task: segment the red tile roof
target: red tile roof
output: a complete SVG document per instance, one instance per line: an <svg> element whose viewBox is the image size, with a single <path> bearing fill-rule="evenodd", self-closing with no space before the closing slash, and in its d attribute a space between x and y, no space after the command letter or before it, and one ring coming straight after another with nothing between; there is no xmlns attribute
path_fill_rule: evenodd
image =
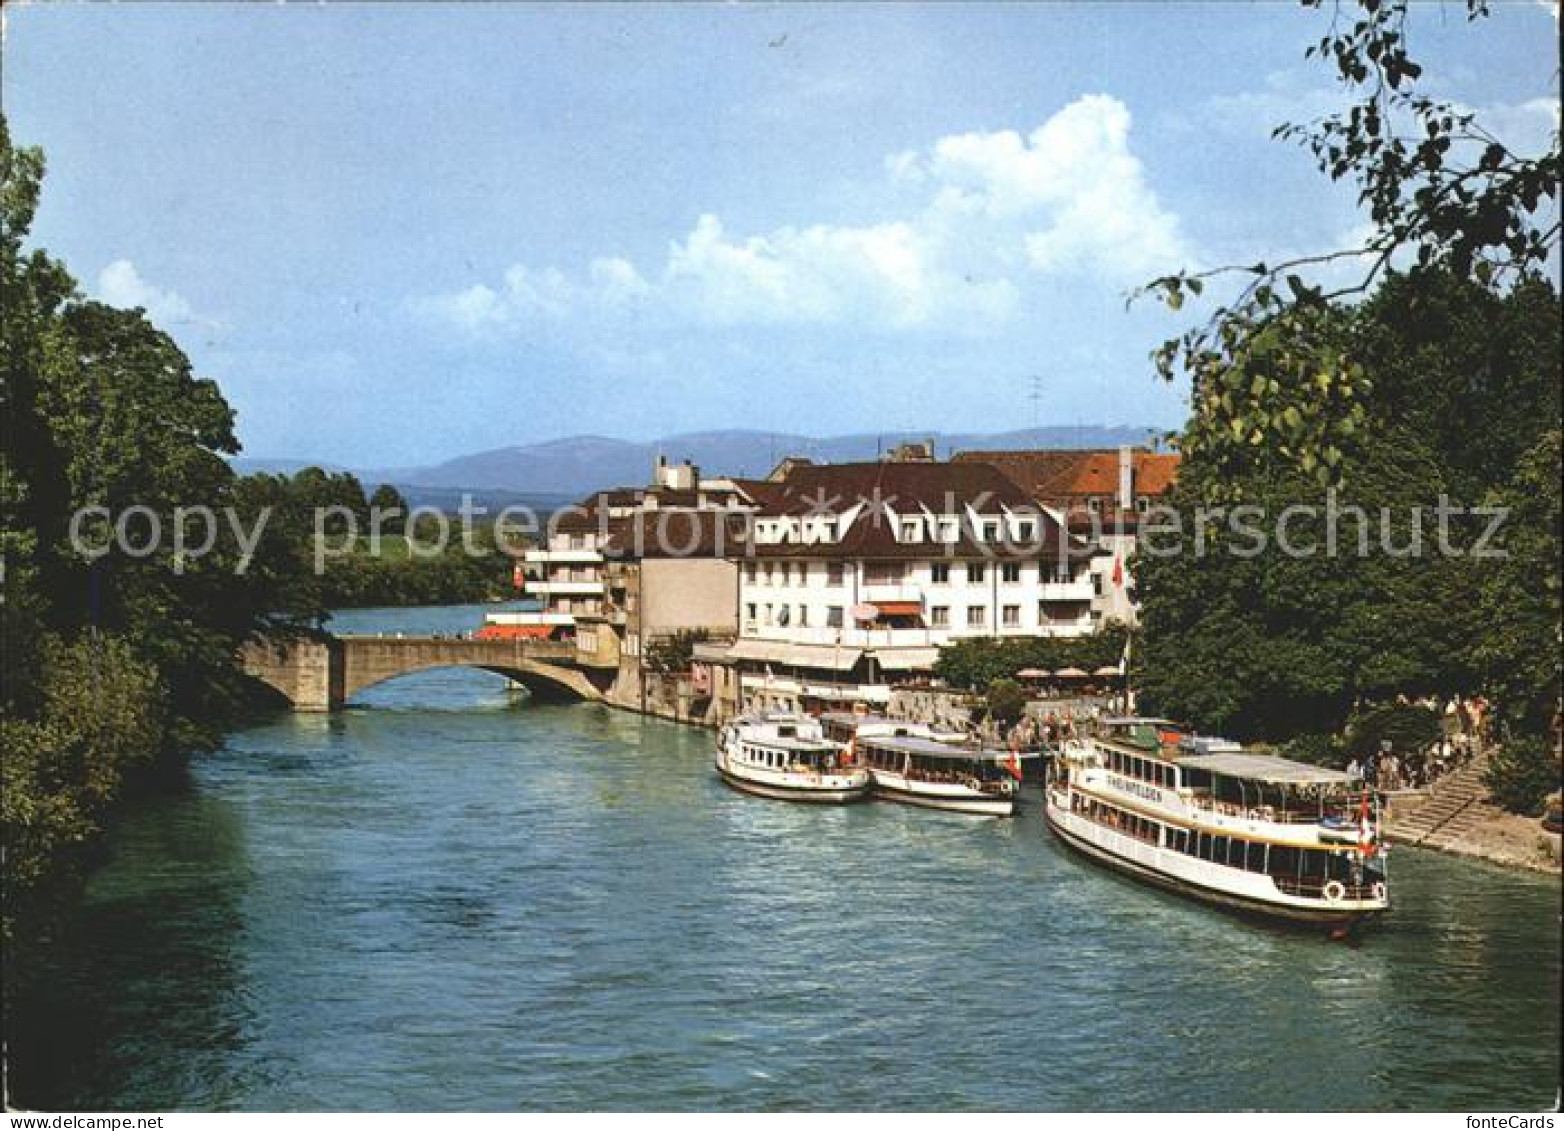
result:
<svg viewBox="0 0 1564 1131"><path fill-rule="evenodd" d="M1022 488L1034 499L1049 505L1062 505L1076 499L1091 497L1111 497L1117 495L1120 457L1118 450L1082 450L959 451L951 459L956 464L983 464L996 468ZM1175 479L1180 458L1176 453L1153 452L1137 449L1132 452L1135 494L1156 497L1168 492Z"/></svg>

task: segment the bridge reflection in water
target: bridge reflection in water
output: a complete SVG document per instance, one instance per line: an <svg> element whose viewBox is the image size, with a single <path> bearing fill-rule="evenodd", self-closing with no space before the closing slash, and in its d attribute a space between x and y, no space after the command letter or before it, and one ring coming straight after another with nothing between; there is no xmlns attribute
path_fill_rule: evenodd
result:
<svg viewBox="0 0 1564 1131"><path fill-rule="evenodd" d="M576 652L572 642L531 639L478 639L449 636L411 636L327 635L296 640L251 642L240 651L244 672L275 689L298 711L326 711L340 709L358 690L410 672L443 667L475 667L509 677L540 698L601 700L604 692L574 663Z"/></svg>

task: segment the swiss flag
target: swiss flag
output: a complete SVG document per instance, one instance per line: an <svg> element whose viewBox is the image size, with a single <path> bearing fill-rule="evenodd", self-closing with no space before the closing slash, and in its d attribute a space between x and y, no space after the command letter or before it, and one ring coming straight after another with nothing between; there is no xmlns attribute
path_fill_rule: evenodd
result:
<svg viewBox="0 0 1564 1131"><path fill-rule="evenodd" d="M1116 556L1112 576L1112 582L1115 588L1122 588L1124 583L1124 576L1122 559Z"/></svg>

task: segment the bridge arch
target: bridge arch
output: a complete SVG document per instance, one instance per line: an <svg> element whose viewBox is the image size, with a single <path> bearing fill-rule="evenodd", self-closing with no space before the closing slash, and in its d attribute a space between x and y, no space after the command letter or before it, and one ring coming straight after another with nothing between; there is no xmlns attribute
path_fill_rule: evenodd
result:
<svg viewBox="0 0 1564 1131"><path fill-rule="evenodd" d="M371 686L412 672L451 667L470 667L490 671L515 680L543 699L602 700L604 690L576 665L574 645L563 641L498 639L492 640L450 636L323 636L287 641L254 641L240 651L244 672L278 692L299 710L335 710L354 694Z"/></svg>
<svg viewBox="0 0 1564 1131"><path fill-rule="evenodd" d="M600 699L602 693L578 671L549 664L523 661L506 664L436 660L428 663L414 663L395 671L380 673L365 673L355 680L351 675L344 681L343 696L344 702L362 691L406 676L428 671L463 668L483 670L512 680L523 685L531 696L539 701L564 702Z"/></svg>

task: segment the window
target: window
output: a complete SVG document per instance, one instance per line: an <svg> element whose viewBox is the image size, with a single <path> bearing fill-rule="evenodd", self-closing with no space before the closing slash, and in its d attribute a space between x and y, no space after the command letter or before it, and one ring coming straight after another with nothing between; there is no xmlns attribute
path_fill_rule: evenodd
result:
<svg viewBox="0 0 1564 1131"><path fill-rule="evenodd" d="M986 626L986 606L972 606L967 608L966 620L968 628L980 628Z"/></svg>
<svg viewBox="0 0 1564 1131"><path fill-rule="evenodd" d="M1005 605L1002 611L1002 622L1005 627L1020 627L1020 605Z"/></svg>
<svg viewBox="0 0 1564 1131"><path fill-rule="evenodd" d="M753 562L748 562L745 567L745 576L746 582L752 585L756 582L757 574L757 565Z"/></svg>
<svg viewBox="0 0 1564 1131"><path fill-rule="evenodd" d="M844 565L840 562L830 562L827 566L827 584L831 586L842 586L844 579Z"/></svg>
<svg viewBox="0 0 1564 1131"><path fill-rule="evenodd" d="M1017 540L1025 544L1031 542L1034 536L1034 524L1028 520L1017 525Z"/></svg>
<svg viewBox="0 0 1564 1131"><path fill-rule="evenodd" d="M920 540L920 523L916 520L906 520L902 522L901 531L901 540L904 542L914 542Z"/></svg>
<svg viewBox="0 0 1564 1131"><path fill-rule="evenodd" d="M808 583L809 572L810 572L808 563L798 563L797 576L797 584L805 587Z"/></svg>
<svg viewBox="0 0 1564 1131"><path fill-rule="evenodd" d="M948 563L936 563L931 566L931 582L934 584L948 584L950 573L950 567Z"/></svg>
<svg viewBox="0 0 1564 1131"><path fill-rule="evenodd" d="M1135 502L1135 507L1137 511L1144 513L1149 510L1151 499L1147 496L1137 496Z"/></svg>
<svg viewBox="0 0 1564 1131"><path fill-rule="evenodd" d="M1000 525L996 522L986 522L983 528L983 536L986 541L994 542L999 540Z"/></svg>
<svg viewBox="0 0 1564 1131"><path fill-rule="evenodd" d="M1001 567L1001 578L1004 583L1009 584L1016 584L1020 582L1021 578L1021 567L1019 563L1013 562L1006 562Z"/></svg>
<svg viewBox="0 0 1564 1131"><path fill-rule="evenodd" d="M843 608L840 606L829 606L827 609L827 618L826 623L828 627L839 628L843 626Z"/></svg>
<svg viewBox="0 0 1564 1131"><path fill-rule="evenodd" d="M748 603L746 606L746 620L752 624L756 621L758 612L756 603Z"/></svg>
<svg viewBox="0 0 1564 1131"><path fill-rule="evenodd" d="M1101 508L1101 500L1095 497L1088 499L1087 503L1089 511L1096 513L1100 512Z"/></svg>
<svg viewBox="0 0 1564 1131"><path fill-rule="evenodd" d="M967 579L969 584L980 584L984 582L986 577L986 565L979 563L969 563L966 568Z"/></svg>
<svg viewBox="0 0 1564 1131"><path fill-rule="evenodd" d="M941 628L950 626L950 608L946 606L932 606L930 612L931 626Z"/></svg>
<svg viewBox="0 0 1564 1131"><path fill-rule="evenodd" d="M808 627L809 622L808 609L808 605L800 605L798 608L798 618L797 622L799 627Z"/></svg>
<svg viewBox="0 0 1564 1131"><path fill-rule="evenodd" d="M781 568L781 585L787 585L791 583L792 566L790 562L784 562Z"/></svg>
<svg viewBox="0 0 1564 1131"><path fill-rule="evenodd" d="M768 561L764 567L764 578L767 585L773 584L774 564Z"/></svg>
<svg viewBox="0 0 1564 1131"><path fill-rule="evenodd" d="M1093 591L1096 596L1102 596L1103 592L1103 578L1101 574L1094 572L1092 575Z"/></svg>

